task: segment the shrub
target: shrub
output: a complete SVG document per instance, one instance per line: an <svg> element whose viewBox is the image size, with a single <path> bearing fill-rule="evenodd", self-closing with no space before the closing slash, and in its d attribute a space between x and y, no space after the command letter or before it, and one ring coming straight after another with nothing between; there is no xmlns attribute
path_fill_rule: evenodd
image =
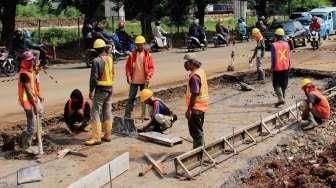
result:
<svg viewBox="0 0 336 188"><path fill-rule="evenodd" d="M41 32L41 41L55 46L59 46L68 43L78 40L78 33L77 29L63 29L55 28L52 28L48 29L42 29ZM32 34L33 39L34 41L38 41L38 31L36 30L34 30Z"/></svg>

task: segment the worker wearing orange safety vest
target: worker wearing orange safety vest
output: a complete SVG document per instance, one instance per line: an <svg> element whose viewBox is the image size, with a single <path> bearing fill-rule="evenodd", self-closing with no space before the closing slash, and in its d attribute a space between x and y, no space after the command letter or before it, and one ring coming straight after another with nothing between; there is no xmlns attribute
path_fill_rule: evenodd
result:
<svg viewBox="0 0 336 188"><path fill-rule="evenodd" d="M194 54L186 54L184 58L186 61L184 64L185 69L191 72L189 75L189 79L187 84L186 97L186 103L188 108L185 115L188 121L188 125L190 134L193 139L193 148L197 148L204 145L204 135L203 131L204 117L206 111L208 107L208 103L209 99L207 79L205 71L201 68L201 64L196 58Z"/></svg>
<svg viewBox="0 0 336 188"><path fill-rule="evenodd" d="M305 104L305 108L302 114L302 120L306 120L302 122L302 129L304 130L308 130L313 128L319 124L317 123L322 123L324 119L325 120L329 119L331 114L330 110L330 106L328 100L316 87L310 79L303 79L301 82L301 87L307 97L306 103Z"/></svg>
<svg viewBox="0 0 336 188"><path fill-rule="evenodd" d="M287 41L284 41L284 39L285 31L281 28L280 28L275 31L275 39L276 41L272 44L271 49L271 58L272 64L271 68L272 74L273 87L278 98L278 102L275 104L275 108L285 104L285 95L288 84L289 72L291 62L290 51L290 47Z"/></svg>
<svg viewBox="0 0 336 188"><path fill-rule="evenodd" d="M249 61L250 65L252 64L253 59L257 58L256 59L256 65L258 77L258 80L263 81L265 80L265 72L264 72L262 64L263 64L263 59L265 52L265 42L264 38L262 34L258 28L254 28L253 30L252 28L252 35L256 41L257 43L257 45L252 56Z"/></svg>
<svg viewBox="0 0 336 188"><path fill-rule="evenodd" d="M90 123L91 131L91 139L85 142L86 145L94 145L101 144L102 140L107 142L111 142L112 118L112 87L114 79L114 72L113 61L111 57L106 52L106 44L102 39L97 39L94 43L94 48L99 55L93 61L91 70L90 83L90 92L89 97L93 102L92 106ZM102 129L104 134L102 136Z"/></svg>
<svg viewBox="0 0 336 188"><path fill-rule="evenodd" d="M20 105L22 106L25 112L27 120L27 128L25 132L23 132L22 137L23 142L22 145L23 149L26 149L31 146L36 122L36 115L40 114L41 110L39 99L40 95L39 93L39 89L36 83L36 79L34 71L35 58L36 59L31 51L27 51L22 54L22 60L20 64L20 68L18 86L18 97Z"/></svg>

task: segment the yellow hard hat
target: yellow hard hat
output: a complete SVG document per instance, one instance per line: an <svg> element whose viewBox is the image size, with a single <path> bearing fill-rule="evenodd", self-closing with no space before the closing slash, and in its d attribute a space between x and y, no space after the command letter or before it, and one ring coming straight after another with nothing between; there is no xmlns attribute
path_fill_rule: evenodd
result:
<svg viewBox="0 0 336 188"><path fill-rule="evenodd" d="M252 31L252 35L254 36L260 33L260 30L257 28L253 28Z"/></svg>
<svg viewBox="0 0 336 188"><path fill-rule="evenodd" d="M96 39L94 43L93 48L96 49L106 47L106 44L104 40L100 39Z"/></svg>
<svg viewBox="0 0 336 188"><path fill-rule="evenodd" d="M149 99L149 98L153 96L153 91L149 89L143 89L140 94L140 101L143 102L144 102Z"/></svg>
<svg viewBox="0 0 336 188"><path fill-rule="evenodd" d="M137 36L135 39L135 43L138 44L142 44L146 43L146 42L145 38L141 35Z"/></svg>
<svg viewBox="0 0 336 188"><path fill-rule="evenodd" d="M302 80L301 81L301 88L303 88L309 84L313 83L312 82L310 79L306 78Z"/></svg>
<svg viewBox="0 0 336 188"><path fill-rule="evenodd" d="M284 29L280 28L279 28L275 30L275 35L282 36L286 35L285 34L285 33Z"/></svg>

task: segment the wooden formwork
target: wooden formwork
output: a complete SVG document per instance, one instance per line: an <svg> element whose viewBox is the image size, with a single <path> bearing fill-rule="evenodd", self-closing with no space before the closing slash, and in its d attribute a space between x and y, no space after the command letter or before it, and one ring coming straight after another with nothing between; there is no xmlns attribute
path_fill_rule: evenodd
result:
<svg viewBox="0 0 336 188"><path fill-rule="evenodd" d="M232 135L221 138L204 146L194 149L179 156L174 159L175 169L176 175L191 178L198 175L207 170L216 166L216 164L220 163L234 156L239 154L239 152L243 151L277 134L291 126L299 122L301 115L300 107L305 103L301 101L277 113L263 118L261 117L259 121L237 131L234 131ZM328 99L335 97L336 93L336 87L334 87L325 91L324 92Z"/></svg>

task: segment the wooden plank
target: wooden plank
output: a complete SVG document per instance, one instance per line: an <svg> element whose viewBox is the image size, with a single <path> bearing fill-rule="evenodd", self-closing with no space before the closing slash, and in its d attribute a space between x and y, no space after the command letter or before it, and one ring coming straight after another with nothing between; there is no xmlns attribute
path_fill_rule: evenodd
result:
<svg viewBox="0 0 336 188"><path fill-rule="evenodd" d="M166 175L166 174L158 163L147 153L144 154L146 158L147 158L150 163L152 163L153 166L156 171L160 176L161 178L165 177L163 176Z"/></svg>
<svg viewBox="0 0 336 188"><path fill-rule="evenodd" d="M17 175L17 181L18 185L28 183L37 182L42 180L42 177L39 166L33 166L31 167L25 168L18 170Z"/></svg>
<svg viewBox="0 0 336 188"><path fill-rule="evenodd" d="M152 164L149 165L141 172L139 174L140 177L145 175L146 173L152 169L154 165ZM170 155L171 154L166 154L164 155L157 160L156 163L159 164L167 159Z"/></svg>
<svg viewBox="0 0 336 188"><path fill-rule="evenodd" d="M150 131L152 132L139 133L138 136L141 139L146 139L152 141L156 143L158 143L166 145L171 146L182 143L183 140L179 137L177 137L170 135L163 134L156 132Z"/></svg>
<svg viewBox="0 0 336 188"><path fill-rule="evenodd" d="M129 154L128 151L109 162L95 170L89 174L81 178L67 187L72 188L83 188L87 187L94 188L99 188L108 183L115 178L129 169Z"/></svg>

